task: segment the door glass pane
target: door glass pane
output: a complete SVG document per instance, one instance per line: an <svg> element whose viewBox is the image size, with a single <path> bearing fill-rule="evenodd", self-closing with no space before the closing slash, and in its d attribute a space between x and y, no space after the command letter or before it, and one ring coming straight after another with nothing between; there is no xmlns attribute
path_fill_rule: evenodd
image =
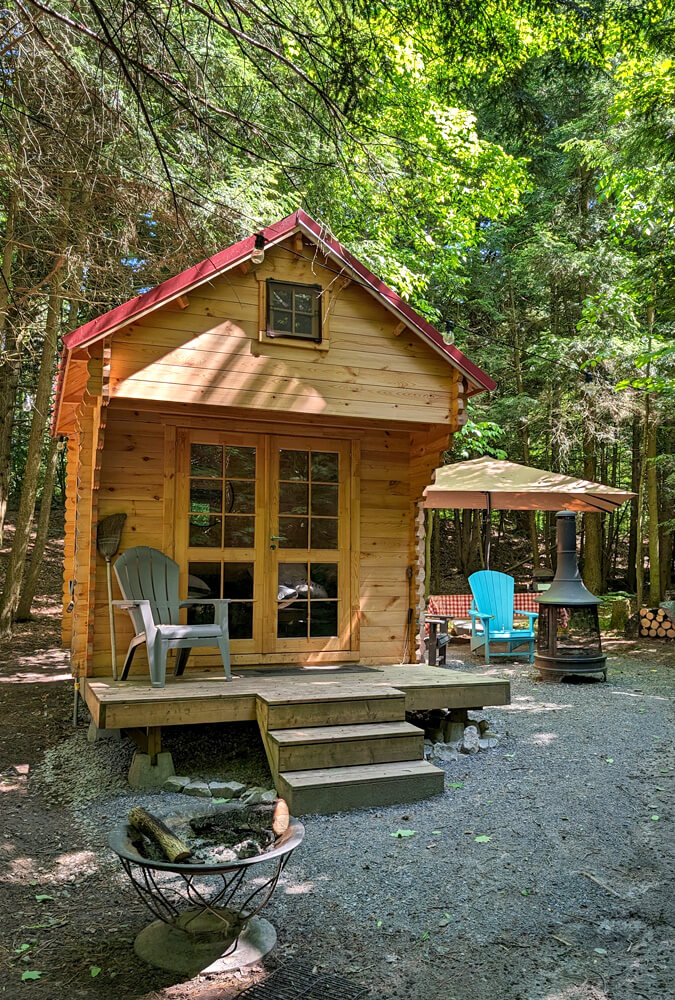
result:
<svg viewBox="0 0 675 1000"><path fill-rule="evenodd" d="M222 477L222 470L223 450L221 445L215 445L192 443L190 451L190 473L192 476L213 477Z"/></svg>
<svg viewBox="0 0 675 1000"><path fill-rule="evenodd" d="M189 545L221 548L221 517L196 514L190 517L189 528Z"/></svg>
<svg viewBox="0 0 675 1000"><path fill-rule="evenodd" d="M226 483L225 500L225 513L255 513L255 481L232 481L228 480Z"/></svg>
<svg viewBox="0 0 675 1000"><path fill-rule="evenodd" d="M236 563L225 563L223 567L223 597L233 600L252 599L253 595L254 566L253 562L238 562Z"/></svg>
<svg viewBox="0 0 675 1000"><path fill-rule="evenodd" d="M287 606L279 605L278 614L278 619L277 636L280 638L307 638L308 630L308 601L296 601Z"/></svg>
<svg viewBox="0 0 675 1000"><path fill-rule="evenodd" d="M308 588L308 568L306 563L281 563L278 567L278 602L291 602L300 597L307 598Z"/></svg>
<svg viewBox="0 0 675 1000"><path fill-rule="evenodd" d="M221 571L219 562L213 563L201 563L191 562L188 566L188 599L208 598L219 599L221 591L220 582ZM214 609L212 605L190 606L187 611L187 624L212 624L214 620Z"/></svg>
<svg viewBox="0 0 675 1000"><path fill-rule="evenodd" d="M310 637L314 637L337 636L337 617L338 601L312 601L310 605L311 610L310 615Z"/></svg>
<svg viewBox="0 0 675 1000"><path fill-rule="evenodd" d="M311 547L321 549L336 549L338 546L338 520L331 518L312 518L311 527Z"/></svg>
<svg viewBox="0 0 675 1000"><path fill-rule="evenodd" d="M221 574L220 563L192 562L188 565L188 599L207 598L218 599L221 595L220 578Z"/></svg>
<svg viewBox="0 0 675 1000"><path fill-rule="evenodd" d="M240 447L226 446L226 477L232 479L254 479L256 471L256 451L255 447Z"/></svg>
<svg viewBox="0 0 675 1000"><path fill-rule="evenodd" d="M253 632L253 605L249 602L235 602L229 605L229 633L231 639L248 639L252 638Z"/></svg>
<svg viewBox="0 0 675 1000"><path fill-rule="evenodd" d="M308 514L308 493L309 487L307 483L297 482L281 482L279 485L279 513L284 514Z"/></svg>
<svg viewBox="0 0 675 1000"><path fill-rule="evenodd" d="M314 563L311 567L311 595L312 599L329 598L337 598L338 594L338 568L337 564Z"/></svg>
<svg viewBox="0 0 675 1000"><path fill-rule="evenodd" d="M218 481L206 479L193 479L190 483L190 511L194 513L222 513L222 484Z"/></svg>
<svg viewBox="0 0 675 1000"><path fill-rule="evenodd" d="M312 477L312 482L329 482L334 483L338 482L339 476L339 457L338 453L326 452L313 452L311 465Z"/></svg>
<svg viewBox="0 0 675 1000"><path fill-rule="evenodd" d="M308 519L293 517L283 516L279 518L279 533L280 539L278 544L280 548L295 548L306 549L308 546Z"/></svg>
<svg viewBox="0 0 675 1000"><path fill-rule="evenodd" d="M311 507L311 511L312 515L320 515L337 517L338 511L338 489L337 485L318 485L312 482L312 489L311 496L312 500Z"/></svg>
<svg viewBox="0 0 675 1000"><path fill-rule="evenodd" d="M279 480L308 480L309 460L309 453L306 451L280 449L279 458Z"/></svg>
<svg viewBox="0 0 675 1000"><path fill-rule="evenodd" d="M224 548L250 548L254 546L255 524L255 518L252 516L237 516L231 515L225 517L224 544Z"/></svg>

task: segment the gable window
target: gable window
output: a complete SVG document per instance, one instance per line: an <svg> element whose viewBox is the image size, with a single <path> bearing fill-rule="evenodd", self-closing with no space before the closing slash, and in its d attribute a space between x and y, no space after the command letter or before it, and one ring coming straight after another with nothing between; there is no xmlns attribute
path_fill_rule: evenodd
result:
<svg viewBox="0 0 675 1000"><path fill-rule="evenodd" d="M267 283L267 336L271 338L281 337L321 343L322 337L321 310L321 286L315 285L297 284L269 279Z"/></svg>

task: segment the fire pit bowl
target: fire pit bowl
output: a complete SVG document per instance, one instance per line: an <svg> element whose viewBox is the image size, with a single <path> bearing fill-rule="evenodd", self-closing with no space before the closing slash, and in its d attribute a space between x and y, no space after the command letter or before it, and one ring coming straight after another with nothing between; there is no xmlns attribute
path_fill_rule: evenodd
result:
<svg viewBox="0 0 675 1000"><path fill-rule="evenodd" d="M304 826L291 816L288 826L263 853L250 857L210 863L203 861L170 862L146 856L140 835L131 825L121 824L109 834L109 846L117 855L135 890L156 919L137 935L134 944L135 953L149 964L169 971L194 975L198 973L211 974L233 971L261 960L276 944L276 932L272 925L258 915L268 902L292 853L304 839ZM207 810L203 808L192 816L169 817L166 821L175 830L196 817L213 817L226 810Z"/></svg>

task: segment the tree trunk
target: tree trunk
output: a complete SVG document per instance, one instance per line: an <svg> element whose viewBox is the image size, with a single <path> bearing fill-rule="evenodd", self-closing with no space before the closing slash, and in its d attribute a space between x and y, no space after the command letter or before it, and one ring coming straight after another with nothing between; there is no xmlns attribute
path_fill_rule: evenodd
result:
<svg viewBox="0 0 675 1000"><path fill-rule="evenodd" d="M656 416L653 412L646 430L647 436L647 461L646 470L649 560L649 602L651 607L656 607L662 601L659 549L660 534L659 527L658 474L656 462L657 452L657 425Z"/></svg>
<svg viewBox="0 0 675 1000"><path fill-rule="evenodd" d="M434 510L433 532L431 542L431 561L430 592L433 594L440 594L443 592L441 579L441 538L444 521L439 510Z"/></svg>
<svg viewBox="0 0 675 1000"><path fill-rule="evenodd" d="M0 361L0 546L4 538L4 528L9 492L11 473L11 444L20 366L16 340L16 332L9 320L11 276L15 247L15 241L17 206L17 195L15 189L11 189L7 200L5 241L0 266L0 342L1 346Z"/></svg>
<svg viewBox="0 0 675 1000"><path fill-rule="evenodd" d="M511 270L509 267L508 273L510 309L510 324L514 350L514 364L517 394L520 398L523 394L522 369L519 332L516 313ZM535 510L530 510L526 514L533 560L534 569L539 569L540 563L539 546ZM524 464L530 466L529 432L527 423L522 423L520 430Z"/></svg>
<svg viewBox="0 0 675 1000"><path fill-rule="evenodd" d="M46 321L28 443L27 454L14 538L7 566L4 587L0 601L0 636L9 633L18 608L32 521L35 508L44 437L49 421L51 394L54 375L65 275L65 267L57 269L51 277L48 296ZM62 232L59 241L64 259L66 250L64 246L71 199L71 179L69 175L64 175L61 192Z"/></svg>
<svg viewBox="0 0 675 1000"><path fill-rule="evenodd" d="M643 543L643 514L644 490L647 456L648 428L650 421L650 394L646 392L645 397L644 420L642 440L640 470L638 483L636 553L636 578L637 608L639 612L642 608L644 599L644 566Z"/></svg>
<svg viewBox="0 0 675 1000"><path fill-rule="evenodd" d="M432 555L432 538L434 531L434 519L435 509L427 509L426 513L425 536L425 572L424 595L426 602L431 592L431 579L432 567L431 563Z"/></svg>
<svg viewBox="0 0 675 1000"><path fill-rule="evenodd" d="M583 581L588 589L594 594L603 593L602 564L602 514L586 512L584 516L584 528ZM597 463L595 449L595 442L591 434L584 434L584 478L595 481Z"/></svg>
<svg viewBox="0 0 675 1000"><path fill-rule="evenodd" d="M630 501L630 519L627 562L627 587L630 592L637 590L636 560L637 548L637 535L638 505L637 496ZM632 424L631 475L631 492L638 494L640 469L640 415L634 415Z"/></svg>
<svg viewBox="0 0 675 1000"><path fill-rule="evenodd" d="M46 468L42 488L42 495L35 539L28 570L24 578L15 619L21 621L29 619L31 608L37 585L40 570L42 566L45 548L49 533L49 528L51 509L58 455L58 441L54 438L50 438L46 456Z"/></svg>

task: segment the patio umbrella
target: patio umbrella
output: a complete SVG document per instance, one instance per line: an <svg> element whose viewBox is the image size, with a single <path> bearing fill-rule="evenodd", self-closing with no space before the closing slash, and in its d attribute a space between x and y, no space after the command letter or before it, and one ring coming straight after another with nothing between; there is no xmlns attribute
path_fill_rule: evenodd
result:
<svg viewBox="0 0 675 1000"><path fill-rule="evenodd" d="M555 511L563 509L595 512L612 511L636 494L572 476L542 470L484 456L480 458L441 467L436 470L434 482L424 490L424 507L434 509L465 508L486 510L488 521L492 510L546 510ZM490 535L488 530L486 540L486 566L489 567Z"/></svg>

